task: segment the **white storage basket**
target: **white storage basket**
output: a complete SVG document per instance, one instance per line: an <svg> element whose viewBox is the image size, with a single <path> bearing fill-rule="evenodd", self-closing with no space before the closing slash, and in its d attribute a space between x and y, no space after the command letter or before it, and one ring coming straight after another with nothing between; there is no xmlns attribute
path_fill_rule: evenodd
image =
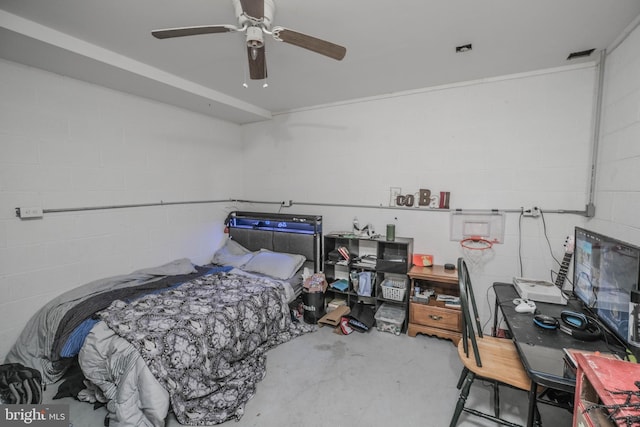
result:
<svg viewBox="0 0 640 427"><path fill-rule="evenodd" d="M383 298L396 301L403 301L407 286L406 279L398 279L386 278L381 285L382 290Z"/></svg>

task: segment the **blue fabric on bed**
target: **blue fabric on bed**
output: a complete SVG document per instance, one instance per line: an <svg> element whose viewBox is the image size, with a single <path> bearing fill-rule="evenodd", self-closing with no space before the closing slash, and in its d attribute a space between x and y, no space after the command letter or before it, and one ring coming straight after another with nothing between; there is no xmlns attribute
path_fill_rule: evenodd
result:
<svg viewBox="0 0 640 427"><path fill-rule="evenodd" d="M99 319L89 318L85 320L73 330L60 352L60 356L63 358L72 357L76 356L79 352L83 344L86 337L95 324L99 322Z"/></svg>
<svg viewBox="0 0 640 427"><path fill-rule="evenodd" d="M93 327L99 320L92 317L86 319L75 328L71 333L60 351L60 357L64 358L75 357L79 352L84 342L86 337ZM234 268L230 266L218 266L210 268L201 275L217 274L223 272L228 272ZM163 292L175 288L187 282L179 282L168 287L150 291L145 295ZM144 297L144 295L137 295L136 298L125 300L127 302Z"/></svg>

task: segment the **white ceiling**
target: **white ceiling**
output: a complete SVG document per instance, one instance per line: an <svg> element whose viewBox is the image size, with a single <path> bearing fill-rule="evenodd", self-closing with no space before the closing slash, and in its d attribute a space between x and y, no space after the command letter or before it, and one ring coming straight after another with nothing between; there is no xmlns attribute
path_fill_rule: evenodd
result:
<svg viewBox="0 0 640 427"><path fill-rule="evenodd" d="M261 81L248 81L249 88L242 87L247 66L243 35L236 33L215 34L159 40L151 36L150 30L170 27L236 23L231 0L0 0L0 57L183 107L238 123L266 120L275 113L308 107L497 76L571 65L597 59L597 53L585 58L567 61L569 53L594 48L598 50L609 48L637 23L640 15L640 0L276 0L276 11L273 23L345 46L348 50L345 59L338 61L268 38L266 44L269 87L263 89ZM473 43L471 52L455 53L455 46Z"/></svg>

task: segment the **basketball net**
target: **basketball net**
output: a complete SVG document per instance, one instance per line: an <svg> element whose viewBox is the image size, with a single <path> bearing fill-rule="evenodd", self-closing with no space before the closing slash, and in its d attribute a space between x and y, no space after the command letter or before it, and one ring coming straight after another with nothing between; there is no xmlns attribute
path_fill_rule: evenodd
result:
<svg viewBox="0 0 640 427"><path fill-rule="evenodd" d="M460 241L461 248L463 252L463 256L471 271L477 271L481 269L487 261L493 257L494 253L492 246L494 244L488 240L478 236L471 236L473 237L466 238Z"/></svg>

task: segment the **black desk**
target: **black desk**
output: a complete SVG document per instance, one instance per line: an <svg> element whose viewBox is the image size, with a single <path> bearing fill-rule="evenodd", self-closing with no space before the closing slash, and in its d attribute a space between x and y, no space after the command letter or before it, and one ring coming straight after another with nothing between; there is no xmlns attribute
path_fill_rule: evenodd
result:
<svg viewBox="0 0 640 427"><path fill-rule="evenodd" d="M497 331L498 309L501 311L517 349L524 367L532 382L532 389L529 394L529 410L527 426L533 426L535 419L535 409L537 397L536 391L537 385L549 388L573 393L575 389L575 378L565 374L564 348L571 348L592 351L610 352L609 346L602 340L587 342L578 340L558 330L546 330L534 325L532 313L516 313L513 300L519 297L513 285L506 283L494 283L493 288L496 296L494 316L494 331ZM583 311L579 301L570 300L567 305L561 305L536 302L538 312L560 319L560 311L567 310L579 312Z"/></svg>

